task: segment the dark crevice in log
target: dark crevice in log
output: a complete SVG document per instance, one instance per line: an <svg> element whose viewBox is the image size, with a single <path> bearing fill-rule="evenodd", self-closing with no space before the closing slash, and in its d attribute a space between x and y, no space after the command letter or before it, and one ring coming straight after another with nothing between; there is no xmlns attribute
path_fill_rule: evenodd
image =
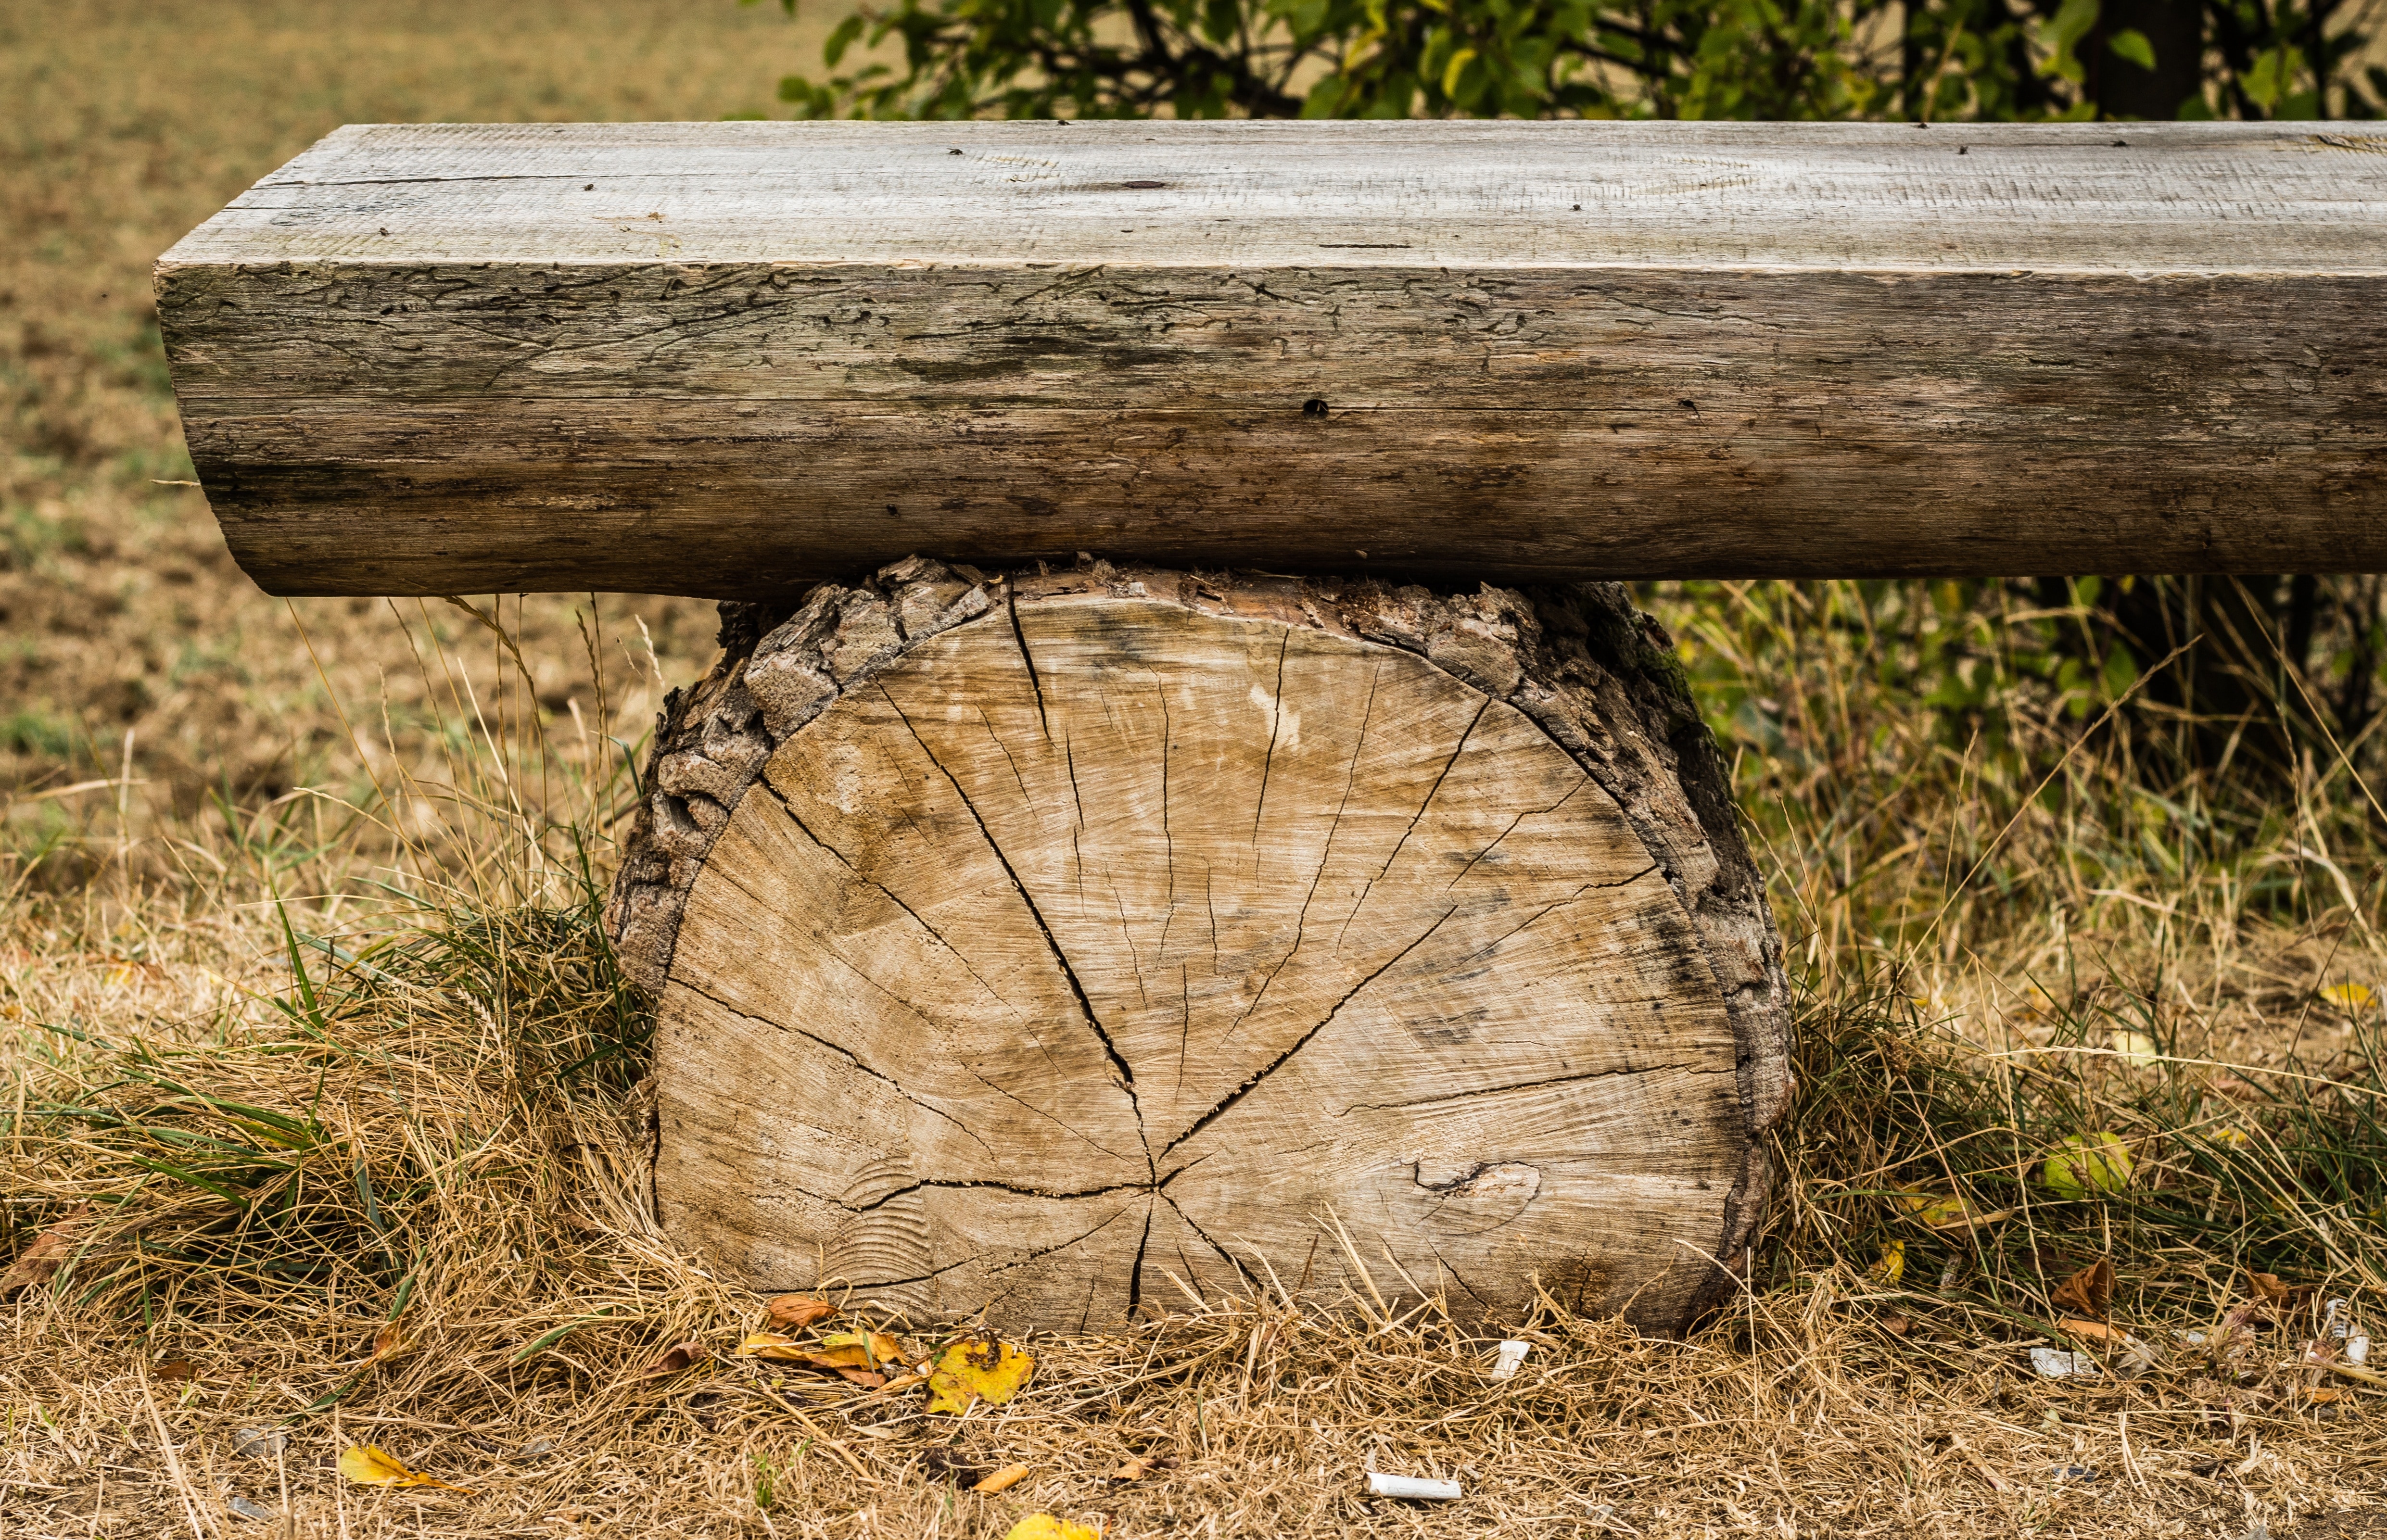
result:
<svg viewBox="0 0 2387 1540"><path fill-rule="evenodd" d="M808 1194L852 1214L871 1213L906 1195L924 1191L957 1191L978 1189L1004 1192L1022 1196L1062 1201L1098 1197L1124 1192L1153 1192L1155 1187L1149 1182L1116 1183L1080 1190L1051 1190L994 1179L948 1180L923 1179L904 1184L865 1203L856 1204L823 1193Z"/></svg>
<svg viewBox="0 0 2387 1540"><path fill-rule="evenodd" d="M1233 1254L1209 1235L1168 1194L1164 1193L1159 1195L1196 1236L1216 1254L1231 1265L1248 1288L1257 1292L1259 1283Z"/></svg>
<svg viewBox="0 0 2387 1540"><path fill-rule="evenodd" d="M1051 736L1049 717L1041 678L1036 668L1032 653L1018 618L1017 596L1016 591L1006 596L1004 607L1037 701L1040 725L1048 741Z"/></svg>
<svg viewBox="0 0 2387 1540"><path fill-rule="evenodd" d="M1146 1203L1144 1228L1129 1271L1128 1298L1125 1315L1130 1321L1133 1320L1141 1305L1143 1270L1149 1246L1151 1231L1157 1194L1156 1189L1155 1199Z"/></svg>
<svg viewBox="0 0 2387 1540"><path fill-rule="evenodd" d="M1289 630L1281 642L1277 664L1275 692L1271 700L1269 740L1265 753L1259 792L1255 803L1253 826L1253 843L1257 851L1260 826L1264 817L1269 782L1272 774L1282 718L1283 667L1292 634Z"/></svg>
<svg viewBox="0 0 2387 1540"><path fill-rule="evenodd" d="M1462 1289L1482 1305L1490 1305L1490 1301L1466 1281L1465 1276L1450 1264L1437 1246L1433 1251L1437 1262Z"/></svg>

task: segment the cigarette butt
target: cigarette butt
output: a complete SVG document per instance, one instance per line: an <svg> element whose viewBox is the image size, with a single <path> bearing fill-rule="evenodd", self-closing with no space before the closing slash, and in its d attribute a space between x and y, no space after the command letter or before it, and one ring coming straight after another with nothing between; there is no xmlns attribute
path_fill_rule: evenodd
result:
<svg viewBox="0 0 2387 1540"><path fill-rule="evenodd" d="M1378 1496L1419 1500L1453 1500L1462 1496L1458 1481L1400 1476L1370 1471L1367 1473L1370 1495Z"/></svg>
<svg viewBox="0 0 2387 1540"><path fill-rule="evenodd" d="M1498 1344L1496 1361L1489 1377L1496 1381L1505 1381L1514 1376L1530 1349L1530 1343L1519 1340L1506 1340Z"/></svg>

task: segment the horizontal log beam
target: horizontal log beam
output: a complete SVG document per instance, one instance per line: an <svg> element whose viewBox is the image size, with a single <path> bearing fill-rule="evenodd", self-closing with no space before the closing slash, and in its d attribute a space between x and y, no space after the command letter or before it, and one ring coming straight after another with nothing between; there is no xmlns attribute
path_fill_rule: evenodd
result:
<svg viewBox="0 0 2387 1540"><path fill-rule="evenodd" d="M613 588L754 598L927 549L997 565L1091 551L1189 565L1549 578L2387 570L2387 132L2342 124L1958 126L1519 123L1073 123L355 126L334 133L185 238L158 264L159 309L193 458L235 557L271 592L333 594Z"/></svg>

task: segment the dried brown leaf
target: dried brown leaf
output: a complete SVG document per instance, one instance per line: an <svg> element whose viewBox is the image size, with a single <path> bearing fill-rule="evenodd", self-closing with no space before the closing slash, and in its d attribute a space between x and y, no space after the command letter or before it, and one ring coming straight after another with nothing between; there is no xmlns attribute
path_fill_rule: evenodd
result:
<svg viewBox="0 0 2387 1540"><path fill-rule="evenodd" d="M690 1340L675 1344L641 1371L640 1378L661 1378L680 1372L709 1358L711 1351L700 1341Z"/></svg>
<svg viewBox="0 0 2387 1540"><path fill-rule="evenodd" d="M1152 1473L1174 1469L1179 1462L1172 1458L1154 1456L1142 1456L1131 1458L1110 1474L1109 1480L1115 1483L1129 1483L1138 1481Z"/></svg>
<svg viewBox="0 0 2387 1540"><path fill-rule="evenodd" d="M839 1313L838 1308L823 1298L807 1294L792 1294L773 1297L765 1306L765 1323L773 1332L782 1332L799 1331Z"/></svg>
<svg viewBox="0 0 2387 1540"><path fill-rule="evenodd" d="M93 1218L93 1206L87 1203L79 1205L35 1238L29 1247L0 1277L0 1299L23 1287L46 1285L60 1268Z"/></svg>
<svg viewBox="0 0 2387 1540"><path fill-rule="evenodd" d="M2110 1257L2101 1256L2068 1279L2052 1293L2051 1303L2055 1309L2103 1321L2109 1313L2115 1281L2114 1269Z"/></svg>
<svg viewBox="0 0 2387 1540"><path fill-rule="evenodd" d="M776 1333L760 1332L748 1335L738 1346L738 1355L837 1374L874 1389L884 1384L885 1377L875 1370L866 1345L859 1341L827 1348Z"/></svg>

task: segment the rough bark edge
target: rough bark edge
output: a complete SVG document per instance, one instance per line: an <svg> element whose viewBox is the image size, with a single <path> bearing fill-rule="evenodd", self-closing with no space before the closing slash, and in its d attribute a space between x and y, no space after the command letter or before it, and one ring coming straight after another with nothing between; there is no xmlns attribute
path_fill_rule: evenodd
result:
<svg viewBox="0 0 2387 1540"><path fill-rule="evenodd" d="M1764 1137L1788 1104L1790 1019L1781 946L1758 871L1739 830L1726 766L1695 706L1663 626L1633 608L1622 583L1596 583L1522 591L1484 585L1471 595L1380 582L1122 568L1082 558L1076 571L997 576L914 555L852 587L821 584L794 604L723 602L719 659L702 682L666 696L604 921L626 976L659 994L668 972L688 893L720 832L777 748L840 697L928 637L1001 609L1092 591L1172 602L1212 615L1269 618L1407 650L1528 714L1616 802L1683 903L1717 983L1737 1042L1737 1082L1749 1142L1707 1271L1685 1323L1732 1292L1765 1209L1772 1178Z"/></svg>

